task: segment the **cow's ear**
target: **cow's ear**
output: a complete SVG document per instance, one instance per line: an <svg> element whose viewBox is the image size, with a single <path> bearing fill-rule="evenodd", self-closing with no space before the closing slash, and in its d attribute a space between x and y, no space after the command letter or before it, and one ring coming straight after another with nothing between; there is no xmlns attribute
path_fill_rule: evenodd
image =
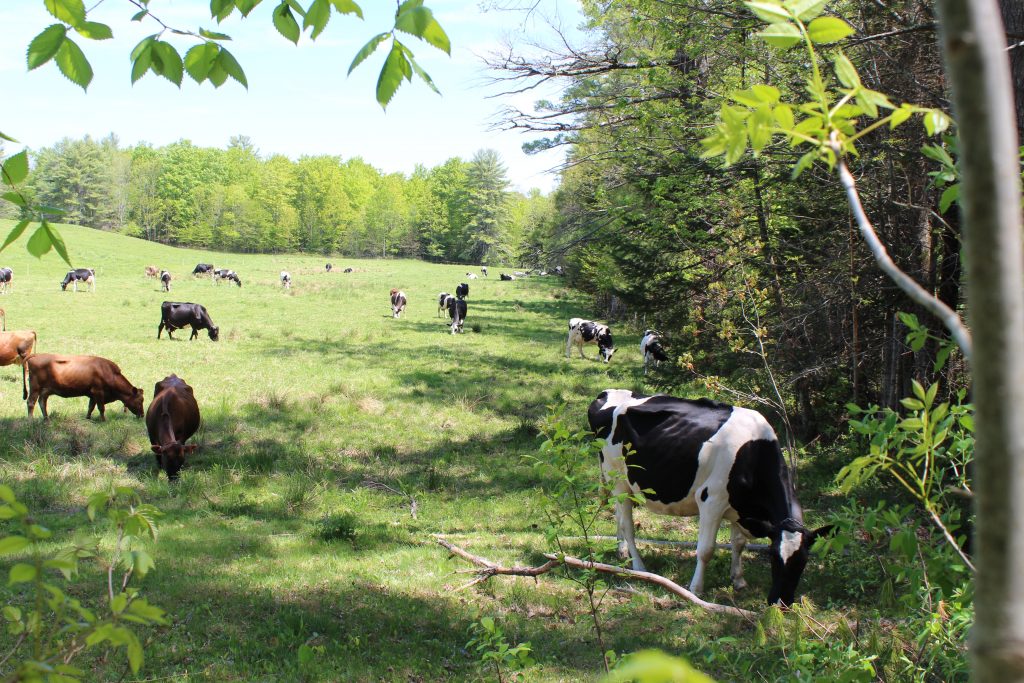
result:
<svg viewBox="0 0 1024 683"><path fill-rule="evenodd" d="M159 445L151 445L151 450L155 453L160 454L162 451L162 447Z"/></svg>
<svg viewBox="0 0 1024 683"><path fill-rule="evenodd" d="M753 518L746 517L738 519L738 523L754 537L772 537L775 527L769 521Z"/></svg>

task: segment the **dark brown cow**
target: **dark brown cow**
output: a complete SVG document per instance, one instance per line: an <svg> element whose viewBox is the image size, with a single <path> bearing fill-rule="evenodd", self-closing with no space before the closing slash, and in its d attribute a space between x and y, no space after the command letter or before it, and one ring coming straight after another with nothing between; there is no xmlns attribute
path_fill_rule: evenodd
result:
<svg viewBox="0 0 1024 683"><path fill-rule="evenodd" d="M17 330L8 332L0 332L0 366L15 364L23 364L26 358L33 353L37 339L36 331L31 330Z"/></svg>
<svg viewBox="0 0 1024 683"><path fill-rule="evenodd" d="M169 480L177 480L179 471L184 464L186 455L194 452L197 446L183 443L197 431L200 424L200 415L198 405L194 397L192 388L184 381L172 373L155 385L153 398L146 413L146 423L149 436L157 462L157 466L166 472Z"/></svg>
<svg viewBox="0 0 1024 683"><path fill-rule="evenodd" d="M90 420L93 409L98 407L101 420L105 420L105 404L118 400L122 401L125 407L138 417L143 417L143 391L130 383L122 374L119 367L110 360L95 356L87 356L48 354L36 354L29 357L23 366L23 397L27 399L28 416L32 418L35 405L38 400L44 419L48 419L47 400L52 395L67 397L88 396L90 400L86 417ZM30 389L25 388L26 371Z"/></svg>

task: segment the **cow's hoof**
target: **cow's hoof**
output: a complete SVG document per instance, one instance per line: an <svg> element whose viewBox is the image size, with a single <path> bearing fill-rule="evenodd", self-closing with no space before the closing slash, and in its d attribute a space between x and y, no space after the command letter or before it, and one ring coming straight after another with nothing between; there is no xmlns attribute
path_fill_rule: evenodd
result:
<svg viewBox="0 0 1024 683"><path fill-rule="evenodd" d="M733 589L738 592L743 591L748 588L748 583L743 579L733 580Z"/></svg>

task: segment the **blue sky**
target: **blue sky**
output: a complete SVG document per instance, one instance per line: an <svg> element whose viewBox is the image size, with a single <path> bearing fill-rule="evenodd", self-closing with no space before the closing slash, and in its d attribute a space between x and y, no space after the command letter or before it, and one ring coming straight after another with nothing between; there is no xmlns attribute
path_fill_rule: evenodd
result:
<svg viewBox="0 0 1024 683"><path fill-rule="evenodd" d="M491 148L501 153L514 189L551 191L557 179L545 171L561 162L561 151L526 157L520 146L530 138L519 133L487 130L503 101L526 109L534 100L558 96L552 91L537 91L508 100L487 99L486 74L477 56L499 48L504 38L540 37L545 29L537 17L524 27L517 16L506 12L484 11L472 0L427 0L454 44L451 57L411 37L404 41L443 92L439 97L420 82L405 83L385 113L374 100L374 84L386 51L382 49L349 76L345 75L354 54L373 35L390 27L395 5L374 0L362 0L365 20L335 15L315 44L305 34L297 47L276 33L269 16L276 0L265 0L244 22L235 14L218 27L209 17L209 0L151 0L153 13L172 26L194 30L198 26L227 33L234 39L225 45L243 65L249 82L248 90L231 80L219 89L195 83L186 75L181 89L150 73L132 87L129 54L138 40L159 30L155 22L130 23L134 8L124 0L105 0L89 16L112 26L115 39L101 42L76 38L94 67L95 77L86 94L63 77L52 62L30 73L25 67L25 51L32 38L55 20L45 11L42 0L2 0L0 8L0 130L31 148L47 147L63 137L118 135L123 146L145 141L158 146L185 138L200 146L225 147L231 135L248 135L262 154L359 156L383 171L409 173L418 162L431 167L453 156L469 159L478 149ZM580 22L575 0L546 0L544 12L570 30ZM193 43L187 39L169 38L183 54ZM18 147L8 143L5 149L9 154Z"/></svg>

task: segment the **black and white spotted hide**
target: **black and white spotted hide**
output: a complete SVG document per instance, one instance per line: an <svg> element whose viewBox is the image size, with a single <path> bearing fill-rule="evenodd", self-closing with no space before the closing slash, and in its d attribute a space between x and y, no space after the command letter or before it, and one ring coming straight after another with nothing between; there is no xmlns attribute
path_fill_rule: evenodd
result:
<svg viewBox="0 0 1024 683"><path fill-rule="evenodd" d="M608 363L615 351L611 333L608 326L579 318L572 318L569 322L569 330L566 348L566 357L569 358L571 354L571 349L574 345L578 348L581 358L585 358L583 351L583 345L593 343L598 346L600 358Z"/></svg>
<svg viewBox="0 0 1024 683"><path fill-rule="evenodd" d="M291 281L291 277L289 271L281 271L280 276L280 280L283 288L290 289Z"/></svg>
<svg viewBox="0 0 1024 683"><path fill-rule="evenodd" d="M397 319L404 310L407 303L405 293L396 289L392 289L390 293L391 306L393 314L393 317Z"/></svg>
<svg viewBox="0 0 1024 683"><path fill-rule="evenodd" d="M467 304L465 300L461 298L449 297L448 302L448 312L451 318L451 334L463 333L463 326L467 313Z"/></svg>
<svg viewBox="0 0 1024 683"><path fill-rule="evenodd" d="M438 308L437 317L447 317L448 313L448 300L453 297L448 292L441 292L438 296Z"/></svg>
<svg viewBox="0 0 1024 683"><path fill-rule="evenodd" d="M469 293L469 285L466 283L460 283L456 288L456 298L463 299L467 297Z"/></svg>
<svg viewBox="0 0 1024 683"><path fill-rule="evenodd" d="M644 374L646 374L649 365L657 366L660 362L669 359L661 344L661 337L655 330L646 330L640 344L640 349L643 360L643 366Z"/></svg>
<svg viewBox="0 0 1024 683"><path fill-rule="evenodd" d="M0 293L9 293L13 287L13 271L10 267L0 268Z"/></svg>
<svg viewBox="0 0 1024 683"><path fill-rule="evenodd" d="M171 274L165 270L161 270L159 278L161 282L162 287L162 291L166 292L170 292Z"/></svg>

